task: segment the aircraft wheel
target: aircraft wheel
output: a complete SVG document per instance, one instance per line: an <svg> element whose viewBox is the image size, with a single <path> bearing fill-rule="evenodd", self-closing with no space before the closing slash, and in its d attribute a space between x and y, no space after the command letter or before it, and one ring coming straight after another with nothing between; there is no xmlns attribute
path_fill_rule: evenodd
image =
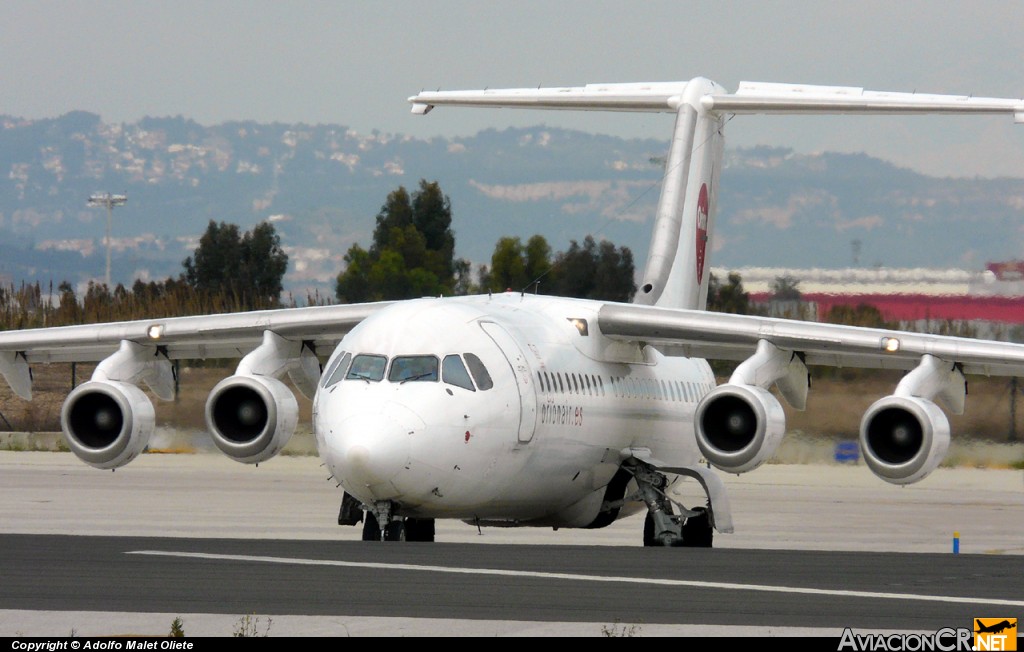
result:
<svg viewBox="0 0 1024 652"><path fill-rule="evenodd" d="M406 525L403 519L391 521L386 527L384 533L384 541L407 541L407 536Z"/></svg>
<svg viewBox="0 0 1024 652"><path fill-rule="evenodd" d="M645 518L643 537L643 543L644 547L679 547L685 545L679 537L666 533L659 537L655 535L655 527L653 518L649 512Z"/></svg>
<svg viewBox="0 0 1024 652"><path fill-rule="evenodd" d="M405 540L412 542L433 542L435 538L435 519L423 519L407 518L405 522Z"/></svg>
<svg viewBox="0 0 1024 652"><path fill-rule="evenodd" d="M688 518L682 527L683 546L688 547L694 547L711 548L713 541L713 529L710 522L710 518L706 508L702 507L698 507L693 510L701 513L697 516Z"/></svg>
<svg viewBox="0 0 1024 652"><path fill-rule="evenodd" d="M377 520L373 513L369 511L366 511L364 517L362 535L362 541L381 541L381 534L379 525Z"/></svg>
<svg viewBox="0 0 1024 652"><path fill-rule="evenodd" d="M654 522L649 512L645 518L644 522L643 537L643 547L654 547L658 545L654 539Z"/></svg>

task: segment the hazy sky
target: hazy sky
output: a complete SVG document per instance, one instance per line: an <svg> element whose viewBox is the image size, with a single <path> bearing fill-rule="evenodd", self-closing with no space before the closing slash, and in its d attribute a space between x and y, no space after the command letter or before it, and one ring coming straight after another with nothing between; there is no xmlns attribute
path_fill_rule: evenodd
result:
<svg viewBox="0 0 1024 652"><path fill-rule="evenodd" d="M619 135L669 138L671 116L651 115L440 109L425 117L411 116L405 98L419 90L583 84L592 82L681 80L707 75L733 91L740 80L796 82L897 90L1007 97L1024 97L1024 6L1017 2L813 2L661 1L629 2L531 1L267 2L263 1L67 2L8 0L0 6L0 113L30 118L52 117L77 108L99 113L106 121L134 121L143 116L185 115L207 125L231 119L344 124L364 133L373 130L419 136L471 134L482 128L545 123ZM805 152L821 150L862 151L928 172L955 175L1024 175L1024 125L1014 126L1010 118L741 117L728 124L729 145L780 144Z"/></svg>

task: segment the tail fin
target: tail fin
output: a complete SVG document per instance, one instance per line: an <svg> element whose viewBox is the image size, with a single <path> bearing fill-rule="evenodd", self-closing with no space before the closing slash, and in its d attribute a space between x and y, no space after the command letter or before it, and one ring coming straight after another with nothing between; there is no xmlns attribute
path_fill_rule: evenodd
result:
<svg viewBox="0 0 1024 652"><path fill-rule="evenodd" d="M706 304L708 288L708 244L713 230L718 184L724 147L723 116L705 110L700 98L723 89L706 80L698 78L687 83L679 98L675 126L645 270L634 303L676 308L703 309Z"/></svg>
<svg viewBox="0 0 1024 652"><path fill-rule="evenodd" d="M713 231L718 185L724 146L723 130L725 114L776 113L838 114L1012 113L1016 123L1024 123L1024 99L1011 99L866 91L861 88L743 82L733 95L709 80L696 77L688 82L656 83L593 84L582 87L439 92L424 92L409 99L414 114L426 114L436 105L554 109L665 112L676 113L676 121L646 267L635 303L677 308L704 309L707 300L709 259L708 245Z"/></svg>

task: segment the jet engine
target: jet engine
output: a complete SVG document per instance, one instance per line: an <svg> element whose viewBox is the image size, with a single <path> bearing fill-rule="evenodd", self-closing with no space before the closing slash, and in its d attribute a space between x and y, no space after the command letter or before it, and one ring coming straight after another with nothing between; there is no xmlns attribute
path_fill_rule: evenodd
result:
<svg viewBox="0 0 1024 652"><path fill-rule="evenodd" d="M72 452L81 460L94 467L101 469L112 469L125 465L144 451L155 428L155 413L151 400L137 387L127 383L111 381L90 381L79 386L72 391L64 402L61 413L61 425L65 440Z"/></svg>
<svg viewBox="0 0 1024 652"><path fill-rule="evenodd" d="M223 380L215 386L206 403L206 422L215 444L224 454L236 461L244 463L258 463L269 459L281 451L294 432L298 421L298 406L294 394L280 381L268 376L252 375L234 375Z"/></svg>
<svg viewBox="0 0 1024 652"><path fill-rule="evenodd" d="M864 459L871 470L882 479L894 484L909 484L921 480L937 467L947 452L950 440L950 430L947 417L935 403L918 397L893 395L881 399L872 404L862 419L860 429L860 443Z"/></svg>
<svg viewBox="0 0 1024 652"><path fill-rule="evenodd" d="M724 384L706 395L696 409L695 426L697 443L702 453L710 463L721 470L733 473L740 473L752 470L771 458L782 439L785 431L785 415L777 399L766 390L756 386L736 384Z"/></svg>

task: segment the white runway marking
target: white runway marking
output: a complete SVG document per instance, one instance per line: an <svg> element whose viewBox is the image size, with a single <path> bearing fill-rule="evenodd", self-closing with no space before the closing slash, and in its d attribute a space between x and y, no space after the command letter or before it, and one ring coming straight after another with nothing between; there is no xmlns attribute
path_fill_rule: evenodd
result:
<svg viewBox="0 0 1024 652"><path fill-rule="evenodd" d="M292 558L165 551L131 551L127 554L280 564L413 571L454 574L496 576L593 582L608 582L680 587L701 588L861 598L903 600L963 604L996 605L1024 607L1024 600L949 596L807 588L780 586L618 576L585 575L579 574L438 566Z"/></svg>

